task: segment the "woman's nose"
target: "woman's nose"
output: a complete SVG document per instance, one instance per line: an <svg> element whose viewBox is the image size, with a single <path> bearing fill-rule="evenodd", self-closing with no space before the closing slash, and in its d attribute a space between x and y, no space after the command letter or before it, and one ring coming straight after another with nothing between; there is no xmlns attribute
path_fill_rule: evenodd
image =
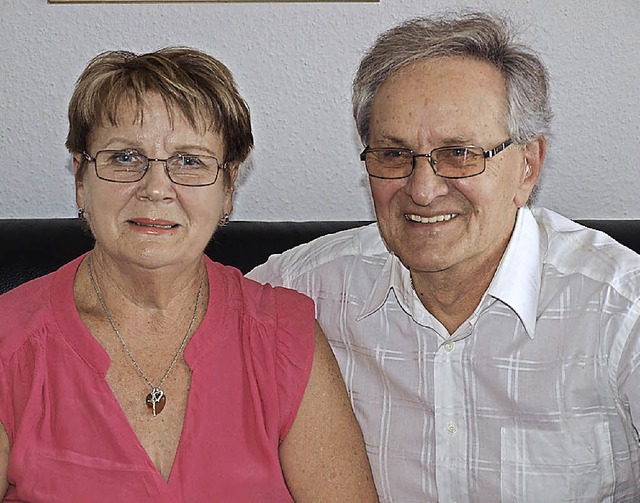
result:
<svg viewBox="0 0 640 503"><path fill-rule="evenodd" d="M149 164L146 173L140 181L139 194L143 197L153 200L171 199L175 196L174 185L170 179L166 170L166 160L158 159L149 159Z"/></svg>

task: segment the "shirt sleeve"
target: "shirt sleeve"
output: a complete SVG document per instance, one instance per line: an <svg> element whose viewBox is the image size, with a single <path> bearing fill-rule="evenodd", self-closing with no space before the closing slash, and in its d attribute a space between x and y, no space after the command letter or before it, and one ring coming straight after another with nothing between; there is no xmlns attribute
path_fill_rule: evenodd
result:
<svg viewBox="0 0 640 503"><path fill-rule="evenodd" d="M273 286L287 286L284 276L283 259L282 255L272 255L266 262L256 267L247 273L246 277L263 284L270 284Z"/></svg>
<svg viewBox="0 0 640 503"><path fill-rule="evenodd" d="M619 398L623 405L630 415L631 422L637 438L640 430L640 386L637 385L640 381L640 316L640 301L637 301L631 310L630 317L632 316L635 320L629 332L624 345L619 342L615 344L609 357L617 361L617 377L620 393Z"/></svg>
<svg viewBox="0 0 640 503"><path fill-rule="evenodd" d="M277 317L276 338L276 382L279 401L281 424L279 439L283 440L293 424L309 380L313 361L315 342L315 322L313 301L307 297L291 290L283 288L275 288Z"/></svg>

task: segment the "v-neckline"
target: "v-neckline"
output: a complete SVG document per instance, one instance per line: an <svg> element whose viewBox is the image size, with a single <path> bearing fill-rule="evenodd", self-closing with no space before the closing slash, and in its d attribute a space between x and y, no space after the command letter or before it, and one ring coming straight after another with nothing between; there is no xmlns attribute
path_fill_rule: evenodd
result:
<svg viewBox="0 0 640 503"><path fill-rule="evenodd" d="M190 413L191 395L192 386L190 386L187 395L187 402L177 447L174 453L168 478L165 480L162 474L151 458L134 429L122 407L112 390L105 376L102 380L102 384L105 388L105 395L108 395L111 402L110 409L117 410L118 419L122 424L126 426L127 435L130 437L131 445L135 445L135 449L144 459L144 464L154 473L154 477L162 487L171 487L173 480L176 476L176 467L181 457L180 453L185 442L185 433L188 429L189 420L192 414ZM124 426L120 431L124 433ZM191 381L193 383L193 372Z"/></svg>
<svg viewBox="0 0 640 503"><path fill-rule="evenodd" d="M105 405L113 412L114 416L123 426L119 431L128 435L127 444L134 446L133 450L124 449L133 457L132 462L141 461L154 475L159 487L171 488L180 469L177 469L188 433L190 421L191 394L196 373L194 369L202 356L199 351L193 351L192 342L199 348L202 343L197 340L207 319L206 314L200 326L194 333L184 349L184 360L192 373L181 431L167 480L166 481L140 440L106 378L111 361L108 353L90 332L82 320L75 306L73 286L75 275L87 254L84 254L57 272L52 285L52 304L54 316L64 338L82 359L100 378L104 400L109 400ZM207 313L211 310L211 305L215 302L210 280ZM211 275L212 269L205 259L207 274Z"/></svg>

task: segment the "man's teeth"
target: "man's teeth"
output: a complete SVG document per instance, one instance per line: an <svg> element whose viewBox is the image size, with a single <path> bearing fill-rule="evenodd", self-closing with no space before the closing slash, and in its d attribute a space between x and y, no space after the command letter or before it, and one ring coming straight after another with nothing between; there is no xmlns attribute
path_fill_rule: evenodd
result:
<svg viewBox="0 0 640 503"><path fill-rule="evenodd" d="M442 222L450 220L456 216L456 214L449 214L439 215L431 217L423 217L418 215L410 214L405 214L406 218L411 221L415 222L424 223L430 223L428 224Z"/></svg>

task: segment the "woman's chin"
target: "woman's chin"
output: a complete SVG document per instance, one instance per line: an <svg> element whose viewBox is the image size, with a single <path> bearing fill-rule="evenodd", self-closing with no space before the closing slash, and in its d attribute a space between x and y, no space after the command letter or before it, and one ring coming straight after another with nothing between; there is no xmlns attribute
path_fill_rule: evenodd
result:
<svg viewBox="0 0 640 503"><path fill-rule="evenodd" d="M172 246L165 242L162 243L157 240L146 240L133 246L121 247L115 250L111 250L97 246L100 254L105 255L105 259L120 267L132 266L151 270L174 266L178 266L183 269L189 262L195 262L201 258L203 251L198 252L194 252L195 247L190 247L186 250L184 246Z"/></svg>

